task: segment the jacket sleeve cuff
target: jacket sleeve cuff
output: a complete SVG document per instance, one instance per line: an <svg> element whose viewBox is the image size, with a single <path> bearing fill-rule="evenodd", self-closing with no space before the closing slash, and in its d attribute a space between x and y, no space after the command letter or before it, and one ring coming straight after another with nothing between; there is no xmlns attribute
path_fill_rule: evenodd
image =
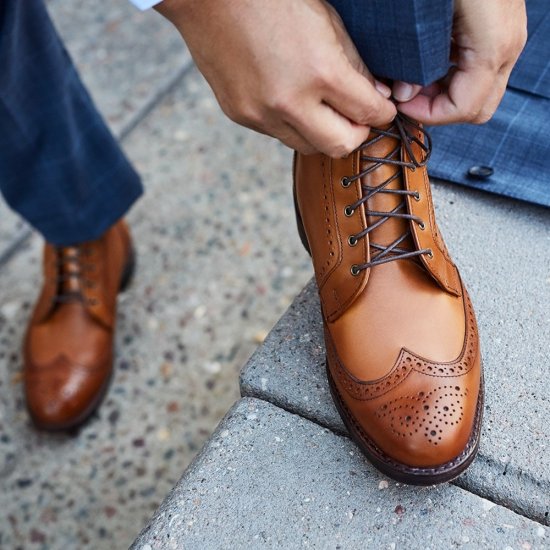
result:
<svg viewBox="0 0 550 550"><path fill-rule="evenodd" d="M141 10L146 10L161 2L161 0L130 0L131 3Z"/></svg>

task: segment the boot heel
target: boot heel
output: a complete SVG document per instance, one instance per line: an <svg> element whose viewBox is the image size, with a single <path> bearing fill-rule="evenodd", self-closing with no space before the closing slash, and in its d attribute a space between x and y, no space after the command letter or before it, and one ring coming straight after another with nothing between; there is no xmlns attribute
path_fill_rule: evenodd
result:
<svg viewBox="0 0 550 550"><path fill-rule="evenodd" d="M125 266L121 277L121 281L119 287L119 292L124 292L129 286L133 278L135 272L136 266L136 251L132 248L129 254L129 257Z"/></svg>
<svg viewBox="0 0 550 550"><path fill-rule="evenodd" d="M294 180L293 187L293 192L294 204L296 219L297 228L300 239L305 249L311 257L311 250L308 242L303 223L301 215L299 211L296 193L296 186ZM296 163L297 153L294 153L293 168L293 176L295 179L296 169Z"/></svg>

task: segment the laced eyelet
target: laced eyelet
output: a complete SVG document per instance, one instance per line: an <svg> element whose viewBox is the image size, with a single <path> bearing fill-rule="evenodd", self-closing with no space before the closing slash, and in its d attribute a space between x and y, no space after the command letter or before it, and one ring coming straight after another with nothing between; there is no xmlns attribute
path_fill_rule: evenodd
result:
<svg viewBox="0 0 550 550"><path fill-rule="evenodd" d="M433 252L430 248L427 253L428 256L431 260L434 257Z"/></svg>
<svg viewBox="0 0 550 550"><path fill-rule="evenodd" d="M353 235L352 235L348 237L348 242L349 246L353 247L357 245L358 239Z"/></svg>
<svg viewBox="0 0 550 550"><path fill-rule="evenodd" d="M420 230L424 231L426 227L424 222L420 222L419 221L418 226L420 229Z"/></svg>
<svg viewBox="0 0 550 550"><path fill-rule="evenodd" d="M351 185L352 182L346 177L342 177L341 182L342 187L347 188Z"/></svg>
<svg viewBox="0 0 550 550"><path fill-rule="evenodd" d="M421 200L421 197L419 192L417 190L413 196L414 200L418 202Z"/></svg>
<svg viewBox="0 0 550 550"><path fill-rule="evenodd" d="M353 276L357 276L360 274L361 270L359 267L359 266L354 264L353 266L352 264L350 271Z"/></svg>
<svg viewBox="0 0 550 550"><path fill-rule="evenodd" d="M349 205L344 208L344 213L346 217L349 217L353 215L354 211L354 209Z"/></svg>

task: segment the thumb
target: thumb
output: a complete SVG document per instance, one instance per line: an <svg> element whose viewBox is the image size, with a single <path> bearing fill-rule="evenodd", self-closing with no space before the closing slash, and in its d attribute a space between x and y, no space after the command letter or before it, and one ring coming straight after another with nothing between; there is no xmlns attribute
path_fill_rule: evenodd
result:
<svg viewBox="0 0 550 550"><path fill-rule="evenodd" d="M411 100L418 95L421 90L422 90L422 86L401 81L396 81L393 85L392 93L395 100L399 102L406 102Z"/></svg>

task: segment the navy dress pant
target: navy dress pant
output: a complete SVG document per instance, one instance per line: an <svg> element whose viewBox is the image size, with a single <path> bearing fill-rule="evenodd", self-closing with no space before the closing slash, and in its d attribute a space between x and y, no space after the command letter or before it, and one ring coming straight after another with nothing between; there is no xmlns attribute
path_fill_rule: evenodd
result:
<svg viewBox="0 0 550 550"><path fill-rule="evenodd" d="M56 32L41 0L0 0L0 190L8 204L53 244L66 245L96 238L123 215L142 192L141 182L95 108Z"/></svg>

